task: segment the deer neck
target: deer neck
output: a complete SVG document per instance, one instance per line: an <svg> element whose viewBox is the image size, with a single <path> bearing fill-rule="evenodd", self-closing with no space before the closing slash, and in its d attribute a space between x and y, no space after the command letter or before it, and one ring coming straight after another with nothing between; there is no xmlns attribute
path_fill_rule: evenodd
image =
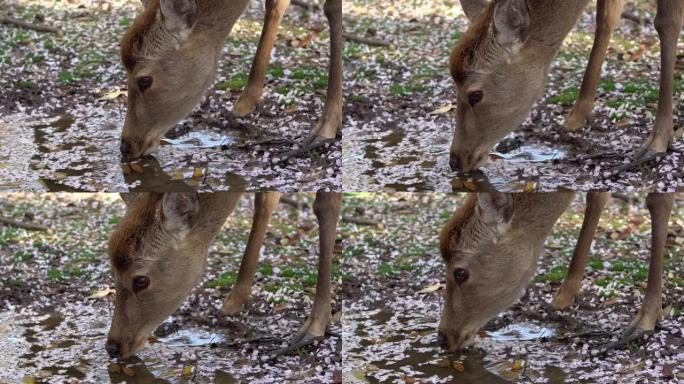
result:
<svg viewBox="0 0 684 384"><path fill-rule="evenodd" d="M565 38L569 33L588 4L589 0L527 0L531 15L530 35L522 50L527 52L527 57L542 64L548 68L561 46Z"/></svg>
<svg viewBox="0 0 684 384"><path fill-rule="evenodd" d="M212 44L218 47L222 47L225 40L240 16L244 11L249 0L198 0L198 14L193 33L199 40L202 44Z"/></svg>
<svg viewBox="0 0 684 384"><path fill-rule="evenodd" d="M227 218L235 208L240 197L240 193L212 193L208 194L199 194L200 210L198 220L189 237L189 248L204 251L208 250L211 244L223 225ZM206 258L206 252L203 253Z"/></svg>
<svg viewBox="0 0 684 384"><path fill-rule="evenodd" d="M544 244L554 225L560 216L567 208L573 199L575 195L574 193L535 193L533 194L516 194L514 197L514 212L511 227L510 238L515 240L516 244L523 244L532 245L535 250L532 257L538 258L541 253Z"/></svg>

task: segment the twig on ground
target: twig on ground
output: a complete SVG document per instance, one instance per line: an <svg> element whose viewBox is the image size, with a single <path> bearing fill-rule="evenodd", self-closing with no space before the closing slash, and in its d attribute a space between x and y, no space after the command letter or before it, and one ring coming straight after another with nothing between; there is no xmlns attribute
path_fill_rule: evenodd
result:
<svg viewBox="0 0 684 384"><path fill-rule="evenodd" d="M0 223L5 225L28 230L47 231L49 228L38 224L22 222L7 218L3 217L0 217Z"/></svg>
<svg viewBox="0 0 684 384"><path fill-rule="evenodd" d="M292 0L290 4L295 5L304 8L310 11L320 9L320 5L316 3L312 3L308 1L302 0Z"/></svg>
<svg viewBox="0 0 684 384"><path fill-rule="evenodd" d="M364 44L372 46L381 46L386 47L391 45L391 42L382 40L352 35L348 33L343 33L343 37L348 41Z"/></svg>
<svg viewBox="0 0 684 384"><path fill-rule="evenodd" d="M17 19L9 17L0 17L0 24L7 24L41 32L58 33L59 29L50 26L39 24L35 24L27 22Z"/></svg>
<svg viewBox="0 0 684 384"><path fill-rule="evenodd" d="M287 196L282 196L280 199L280 203L291 206L298 210L304 209L308 208L308 204L304 202L297 201L297 200Z"/></svg>
<svg viewBox="0 0 684 384"><path fill-rule="evenodd" d="M347 216L346 215L342 217L342 221L345 222L359 225L374 226L378 227L382 225L383 224L379 222L368 218L363 217L359 217Z"/></svg>

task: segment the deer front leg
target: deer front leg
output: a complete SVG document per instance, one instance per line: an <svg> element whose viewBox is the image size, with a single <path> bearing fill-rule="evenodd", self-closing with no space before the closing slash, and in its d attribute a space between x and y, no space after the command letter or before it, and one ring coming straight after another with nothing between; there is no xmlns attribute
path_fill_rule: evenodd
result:
<svg viewBox="0 0 684 384"><path fill-rule="evenodd" d="M342 124L342 93L343 71L343 34L342 11L342 0L325 0L324 11L330 25L330 55L328 81L325 105L319 120L306 139L302 141L300 148L285 153L281 156L281 160L286 161L292 158L305 154L314 149L334 141L337 134Z"/></svg>
<svg viewBox="0 0 684 384"><path fill-rule="evenodd" d="M597 6L595 39L581 88L580 95L573 108L567 117L564 124L565 128L571 131L577 130L583 128L591 118L595 97L600 79L601 70L612 33L619 21L624 4L624 0L599 0Z"/></svg>
<svg viewBox="0 0 684 384"><path fill-rule="evenodd" d="M319 258L316 291L313 307L309 316L302 327L290 341L290 345L276 352L275 356L291 352L311 343L322 339L325 335L326 330L331 317L331 296L332 260L334 249L337 225L340 213L342 197L341 193L324 192L318 191L314 204L314 210L319 224Z"/></svg>
<svg viewBox="0 0 684 384"><path fill-rule="evenodd" d="M681 30L684 14L684 3L680 0L658 0L658 8L655 23L660 39L661 47L661 69L659 99L655 125L649 136L636 156L637 160L652 158L666 153L670 144L674 138L673 106L674 80L678 38Z"/></svg>
<svg viewBox="0 0 684 384"><path fill-rule="evenodd" d="M281 194L276 192L255 193L254 202L254 209L252 225L248 241L241 263L236 283L225 300L223 304L221 312L227 315L234 315L240 311L249 298L256 270L260 252L273 211L278 203Z"/></svg>
<svg viewBox="0 0 684 384"><path fill-rule="evenodd" d="M250 72L247 85L245 89L234 106L233 112L243 117L253 112L256 104L261 100L267 68L269 63L273 46L277 37L278 30L284 14L291 0L266 0L265 9L265 16L263 28L260 39Z"/></svg>
<svg viewBox="0 0 684 384"><path fill-rule="evenodd" d="M580 234L573 255L567 275L552 303L552 308L557 309L564 309L570 306L573 302L577 294L580 290L589 253L598 225L600 217L604 209L610 198L611 193L605 193L589 192L586 198L586 206L584 218Z"/></svg>
<svg viewBox="0 0 684 384"><path fill-rule="evenodd" d="M653 331L662 314L662 285L663 261L668 230L668 222L674 203L674 194L666 194L650 193L647 198L647 206L651 216L652 228L651 254L646 293L640 311L618 340L605 346L604 351L624 345Z"/></svg>

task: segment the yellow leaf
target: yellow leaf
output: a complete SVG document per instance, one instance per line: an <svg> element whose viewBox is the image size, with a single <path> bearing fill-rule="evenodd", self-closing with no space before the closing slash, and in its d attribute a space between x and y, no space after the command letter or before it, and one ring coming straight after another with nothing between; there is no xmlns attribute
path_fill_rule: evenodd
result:
<svg viewBox="0 0 684 384"><path fill-rule="evenodd" d="M127 91L117 89L107 93L98 99L99 101L112 100L117 98L121 96L127 96Z"/></svg>
<svg viewBox="0 0 684 384"><path fill-rule="evenodd" d="M524 366L525 365L525 361L519 359L514 362L512 367L511 370L513 371L517 371L521 370Z"/></svg>
<svg viewBox="0 0 684 384"><path fill-rule="evenodd" d="M535 182L529 182L525 185L524 192L529 193L533 192L535 191L537 187L537 183Z"/></svg>
<svg viewBox="0 0 684 384"><path fill-rule="evenodd" d="M433 284L435 285L430 285L426 287L419 291L418 292L419 294L430 293L437 291L441 289L445 288L445 284Z"/></svg>
<svg viewBox="0 0 684 384"><path fill-rule="evenodd" d="M108 287L107 288L101 289L94 291L89 297L88 295L88 299L96 299L105 297L110 295L111 294L115 294L115 289L112 289Z"/></svg>
<svg viewBox="0 0 684 384"><path fill-rule="evenodd" d="M447 105L445 105L438 108L431 112L430 111L430 115L434 115L445 114L449 112L455 108L455 106L451 104Z"/></svg>
<svg viewBox="0 0 684 384"><path fill-rule="evenodd" d="M182 376L186 377L190 377L192 376L194 371L194 367L192 366L185 366L182 371Z"/></svg>

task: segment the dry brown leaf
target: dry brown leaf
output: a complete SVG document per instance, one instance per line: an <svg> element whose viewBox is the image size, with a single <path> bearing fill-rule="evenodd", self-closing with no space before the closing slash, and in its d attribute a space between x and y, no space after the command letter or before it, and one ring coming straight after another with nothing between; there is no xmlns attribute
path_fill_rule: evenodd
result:
<svg viewBox="0 0 684 384"><path fill-rule="evenodd" d="M466 370L465 369L464 364L460 361L454 361L453 363L452 361L452 366L457 372L462 373Z"/></svg>
<svg viewBox="0 0 684 384"><path fill-rule="evenodd" d="M131 368L127 366L122 366L121 368L121 372L130 377L136 376L135 375L135 371Z"/></svg>

